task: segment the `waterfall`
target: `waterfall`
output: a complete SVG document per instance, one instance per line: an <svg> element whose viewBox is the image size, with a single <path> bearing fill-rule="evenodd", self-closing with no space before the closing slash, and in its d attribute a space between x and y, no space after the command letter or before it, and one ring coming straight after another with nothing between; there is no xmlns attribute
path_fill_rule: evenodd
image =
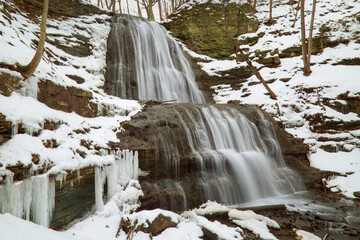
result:
<svg viewBox="0 0 360 240"><path fill-rule="evenodd" d="M164 116L169 116L171 123L155 131L155 139L159 139L157 146L160 158L155 161L159 166L154 169L161 169L167 176L160 178L154 182L147 182L144 186L153 190L153 194L157 192L160 199L159 207L175 210L184 210L187 200L194 198L194 191L200 201L214 200L224 204L231 205L248 202L264 198L290 194L305 190L304 186L300 177L285 165L275 132L270 122L266 120L262 112L256 109L243 113L241 108L228 106L212 105L176 104L166 106L166 110L162 109ZM186 172L180 170L185 161L191 162L193 158L197 166L193 166ZM162 188L167 190L164 192L158 190ZM180 136L181 131L186 137Z"/></svg>
<svg viewBox="0 0 360 240"><path fill-rule="evenodd" d="M105 87L106 92L123 98L145 100L168 101L203 103L204 98L195 81L195 75L188 60L174 38L160 25L140 18L122 15L112 25L108 40L107 65Z"/></svg>

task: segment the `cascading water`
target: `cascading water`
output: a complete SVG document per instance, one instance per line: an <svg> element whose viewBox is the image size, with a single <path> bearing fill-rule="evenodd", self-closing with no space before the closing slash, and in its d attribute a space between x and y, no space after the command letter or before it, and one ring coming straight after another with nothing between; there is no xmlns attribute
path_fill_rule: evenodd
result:
<svg viewBox="0 0 360 240"><path fill-rule="evenodd" d="M152 177L147 181L142 183L145 194L158 199L157 206L173 210L183 210L205 201L212 200L229 205L244 203L264 198L290 194L305 190L303 183L297 174L285 166L280 147L271 124L265 117L261 111L254 107L227 106L225 105L173 104L164 106L156 106L150 109L151 115L139 115L139 122L150 122L140 127L149 129L144 139L156 151ZM135 116L133 126L139 126ZM150 125L157 125L156 129ZM150 139L148 135L152 135Z"/></svg>
<svg viewBox="0 0 360 240"><path fill-rule="evenodd" d="M153 176L150 181L142 181L146 199L157 195L157 206L174 210L183 210L193 206L195 202L200 203L210 199L227 204L237 204L272 196L293 193L304 189L302 182L296 174L285 166L280 148L270 124L259 110L252 110L256 115L257 126L236 108L231 107L187 104L174 104L176 105L158 107L165 113L157 120L156 126L146 126L151 132L152 137L144 137L145 145L152 146L155 151L151 165L154 165L150 171ZM144 100L172 101L191 103L204 103L204 98L197 86L191 65L176 42L165 29L156 23L133 17L119 16L113 24L108 40L107 67L105 86L107 92L121 97ZM143 123L149 116L138 120ZM130 135L139 135L138 132Z"/></svg>
<svg viewBox="0 0 360 240"><path fill-rule="evenodd" d="M163 27L156 23L129 16L121 16L112 24L112 28L108 39L107 68L105 79L105 90L110 94L125 98L133 99L183 102L204 103L204 98L195 81L195 76L188 60L175 40Z"/></svg>

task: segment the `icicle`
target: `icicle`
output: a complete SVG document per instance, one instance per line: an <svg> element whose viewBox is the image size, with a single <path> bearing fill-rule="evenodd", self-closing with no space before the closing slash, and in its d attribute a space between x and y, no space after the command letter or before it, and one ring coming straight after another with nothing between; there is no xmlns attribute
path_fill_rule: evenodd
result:
<svg viewBox="0 0 360 240"><path fill-rule="evenodd" d="M59 173L56 175L56 181L59 181L60 186L60 190L62 187L64 181L65 183L67 176L68 173L65 171L63 171Z"/></svg>
<svg viewBox="0 0 360 240"><path fill-rule="evenodd" d="M49 226L54 206L55 189L55 185L54 181L49 182L49 176L47 174L38 176L32 178L32 192L33 194L31 208L31 213L33 221L38 224L48 227Z"/></svg>
<svg viewBox="0 0 360 240"><path fill-rule="evenodd" d="M38 87L38 78L32 77L30 77L26 79L25 87L21 90L23 96L30 97L37 99Z"/></svg>
<svg viewBox="0 0 360 240"><path fill-rule="evenodd" d="M3 186L0 186L0 213L10 213L15 216L28 220L31 220L38 224L48 227L50 223L55 201L55 181L49 181L49 177L46 173L45 175L36 176L26 180L12 184L7 184Z"/></svg>
<svg viewBox="0 0 360 240"><path fill-rule="evenodd" d="M102 175L102 171L101 167L95 166L95 207L97 211L100 211L104 209L103 194L103 186Z"/></svg>
<svg viewBox="0 0 360 240"><path fill-rule="evenodd" d="M20 123L15 122L15 124L13 121L11 129L11 136L14 136L18 134L18 128Z"/></svg>

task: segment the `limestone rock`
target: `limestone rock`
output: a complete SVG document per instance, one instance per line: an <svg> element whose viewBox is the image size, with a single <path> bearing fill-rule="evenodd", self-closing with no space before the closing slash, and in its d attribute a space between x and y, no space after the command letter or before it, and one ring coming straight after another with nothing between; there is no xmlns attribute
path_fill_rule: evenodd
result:
<svg viewBox="0 0 360 240"><path fill-rule="evenodd" d="M224 6L221 4L216 4L208 2L203 4L199 4L192 6L188 9L185 8L171 18L171 21L164 23L164 26L176 37L182 40L191 50L219 59L228 58L231 54L235 53L235 47L233 42L228 39L219 26L225 27L224 14ZM254 17L252 8L249 4L239 5L233 3L229 3L226 10L228 30L230 35L238 36L242 34L255 32L257 29L259 24L256 18Z"/></svg>
<svg viewBox="0 0 360 240"><path fill-rule="evenodd" d="M38 94L38 101L39 101L45 104L49 107L58 110L69 112L73 111L82 116L87 117L95 117L97 114L97 104L90 101L92 98L92 93L79 88L73 87L69 87L67 88L56 84L51 81L39 81L38 86L39 89Z"/></svg>
<svg viewBox="0 0 360 240"><path fill-rule="evenodd" d="M6 96L10 96L12 92L20 89L21 87L21 82L19 82L23 79L20 77L15 76L5 72L0 72L0 94Z"/></svg>

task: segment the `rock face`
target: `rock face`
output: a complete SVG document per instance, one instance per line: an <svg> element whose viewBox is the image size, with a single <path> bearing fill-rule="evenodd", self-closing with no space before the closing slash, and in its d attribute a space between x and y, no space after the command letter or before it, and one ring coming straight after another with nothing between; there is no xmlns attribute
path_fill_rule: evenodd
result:
<svg viewBox="0 0 360 240"><path fill-rule="evenodd" d="M139 178L145 196L141 200L141 209L151 209L159 207L179 211L194 207L210 199L229 204L245 202L251 198L247 192L247 187L250 187L255 199L263 194L267 196L272 195L271 190L279 187L273 184L271 177L265 181L256 178L260 176L256 171L261 171L265 179L268 173L278 174L285 168L277 141L272 138L276 136L267 131L272 128L256 107L235 105L207 105L174 104L151 107L138 114L130 121L123 124L125 131L117 136L122 140L119 145L113 147L126 148L139 151L139 167L144 171L148 171L148 176ZM282 138L283 145L289 144L289 148L286 153L292 156L297 154L303 158L308 149L299 141L293 140L290 145L288 137L279 127L277 131L282 133L277 137ZM301 180L294 174L295 182L289 183L284 179L283 183L292 185L296 189L301 189ZM278 168L267 167L267 162L255 163L263 157L262 153L266 155L272 166L282 166ZM243 166L237 165L248 157L251 163L257 166L257 170L248 165L246 159ZM290 189L280 187L279 191L286 192ZM255 158L249 157L247 153L256 154ZM258 194L258 186L263 192ZM207 114L214 118L206 118ZM232 162L232 156L237 159ZM271 118L265 114L266 118Z"/></svg>
<svg viewBox="0 0 360 240"><path fill-rule="evenodd" d="M11 132L12 128L11 127L12 123L10 121L6 121L5 118L5 116L0 113L0 145L4 142L10 139L11 137Z"/></svg>
<svg viewBox="0 0 360 240"><path fill-rule="evenodd" d="M171 21L164 23L164 25L172 34L174 36L182 40L191 50L219 59L227 58L235 52L235 47L233 42L228 39L221 28L228 31L230 36L238 36L242 34L254 32L258 29L258 21L252 16L253 12L252 7L247 4L241 5L237 5L233 3L227 4L226 8L224 5L207 2L203 4L196 4L188 9L186 8L181 9L175 16L171 17Z"/></svg>
<svg viewBox="0 0 360 240"><path fill-rule="evenodd" d="M88 167L75 172L69 172L65 179L56 181L55 188L55 206L50 225L51 229L58 229L62 228L70 223L74 220L82 217L91 210L95 203L95 175L93 167Z"/></svg>
<svg viewBox="0 0 360 240"><path fill-rule="evenodd" d="M21 87L21 79L20 77L16 77L8 73L4 72L0 72L0 94L6 96L10 96L12 92L20 89ZM1 68L1 63L0 66Z"/></svg>
<svg viewBox="0 0 360 240"><path fill-rule="evenodd" d="M55 16L62 17L78 17L82 15L92 15L99 14L103 13L100 9L90 4L85 4L81 2L83 1L77 0L53 0L49 1L49 15L53 17L57 17ZM23 3L28 4L26 7L30 9L34 9L38 12L41 11L43 5L43 1L41 0L20 0L19 2Z"/></svg>
<svg viewBox="0 0 360 240"><path fill-rule="evenodd" d="M50 81L41 81L37 84L39 89L37 99L41 102L45 104L49 107L57 110L61 110L67 112L71 112L73 111L82 116L87 117L95 117L98 111L97 104L91 101L92 97L92 93L75 87L65 87L57 85Z"/></svg>

